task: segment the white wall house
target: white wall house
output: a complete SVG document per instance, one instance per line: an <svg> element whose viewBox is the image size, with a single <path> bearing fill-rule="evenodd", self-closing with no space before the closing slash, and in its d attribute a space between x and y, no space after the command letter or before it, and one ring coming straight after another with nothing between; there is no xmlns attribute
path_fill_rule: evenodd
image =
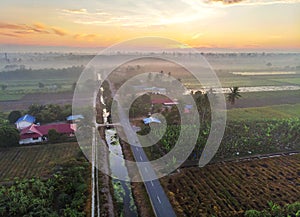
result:
<svg viewBox="0 0 300 217"><path fill-rule="evenodd" d="M65 134L66 136L70 137L74 136L74 132L76 131L76 124L64 123L51 123L53 124L41 125L37 125L33 124L28 127L21 130L19 144L40 143L48 140L48 134L49 130L53 129L57 131L57 132L61 134Z"/></svg>
<svg viewBox="0 0 300 217"><path fill-rule="evenodd" d="M25 144L36 143L46 141L41 138L43 137L38 137L36 138L28 138L19 140L19 143L20 145Z"/></svg>

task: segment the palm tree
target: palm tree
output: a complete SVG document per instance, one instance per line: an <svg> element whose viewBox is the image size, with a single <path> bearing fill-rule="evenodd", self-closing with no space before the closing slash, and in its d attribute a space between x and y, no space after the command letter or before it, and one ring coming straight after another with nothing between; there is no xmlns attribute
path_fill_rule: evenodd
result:
<svg viewBox="0 0 300 217"><path fill-rule="evenodd" d="M231 92L228 94L227 99L232 105L235 104L236 99L237 99L241 97L239 87L234 87L230 88L230 90Z"/></svg>

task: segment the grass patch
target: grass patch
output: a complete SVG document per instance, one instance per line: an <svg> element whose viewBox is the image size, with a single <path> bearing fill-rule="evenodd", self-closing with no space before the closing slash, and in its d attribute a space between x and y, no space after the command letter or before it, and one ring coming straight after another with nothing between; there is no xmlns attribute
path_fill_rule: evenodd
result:
<svg viewBox="0 0 300 217"><path fill-rule="evenodd" d="M241 93L242 97L242 99L264 99L264 98L268 99L272 98L293 97L299 97L300 95L300 90L283 90L281 91L269 91L251 92L245 92Z"/></svg>
<svg viewBox="0 0 300 217"><path fill-rule="evenodd" d="M38 79L34 80L7 80L4 82L0 82L0 85L7 85L6 89L4 90L0 90L0 101L11 101L18 100L22 99L23 96L27 94L38 93L56 93L70 91L72 90L72 86L74 82L73 80L61 79L48 79L40 80L42 79ZM39 88L38 84L41 83L45 84L43 88Z"/></svg>
<svg viewBox="0 0 300 217"><path fill-rule="evenodd" d="M240 108L232 109L228 110L227 115L228 120L242 121L243 120L265 120L282 119L289 118L300 117L300 104L295 104L291 105L289 104L285 104L283 105L279 105L262 107L244 108Z"/></svg>
<svg viewBox="0 0 300 217"><path fill-rule="evenodd" d="M11 101L18 100L23 99L21 98L25 95L24 94L20 94L14 93L16 94L5 93L1 92L0 99L0 101Z"/></svg>
<svg viewBox="0 0 300 217"><path fill-rule="evenodd" d="M277 78L275 79L271 79L272 81L283 82L281 83L286 83L294 85L300 85L300 78Z"/></svg>

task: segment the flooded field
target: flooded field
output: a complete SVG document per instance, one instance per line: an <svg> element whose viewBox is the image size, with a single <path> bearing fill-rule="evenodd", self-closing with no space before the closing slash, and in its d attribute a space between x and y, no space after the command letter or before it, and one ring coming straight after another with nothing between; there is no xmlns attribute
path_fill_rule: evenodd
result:
<svg viewBox="0 0 300 217"><path fill-rule="evenodd" d="M238 75L249 76L266 75L292 75L297 73L293 71L264 71L262 72L232 72L233 75Z"/></svg>
<svg viewBox="0 0 300 217"><path fill-rule="evenodd" d="M277 91L296 90L300 90L300 86L296 85L290 85L288 86L262 86L244 87L239 87L240 92L262 92ZM213 93L229 93L231 89L227 88L214 88L212 89ZM201 89L191 89L186 92L186 94L189 94L191 90L192 91L200 91L205 92L210 91L210 88L203 88Z"/></svg>

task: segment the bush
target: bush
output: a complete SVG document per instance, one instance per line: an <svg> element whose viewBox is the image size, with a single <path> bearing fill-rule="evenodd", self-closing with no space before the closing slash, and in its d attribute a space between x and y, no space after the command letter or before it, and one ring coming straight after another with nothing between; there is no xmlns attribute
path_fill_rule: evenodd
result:
<svg viewBox="0 0 300 217"><path fill-rule="evenodd" d="M245 217L260 217L261 216L261 212L256 210L249 210L245 212Z"/></svg>
<svg viewBox="0 0 300 217"><path fill-rule="evenodd" d="M276 217L293 216L297 217L300 216L300 202L296 202L292 204L288 204L283 207L279 206L278 204L274 203L271 201L268 202L269 208L262 211L253 210L249 210L245 212L244 216L247 217Z"/></svg>
<svg viewBox="0 0 300 217"><path fill-rule="evenodd" d="M65 134L58 133L55 129L50 129L48 132L48 136L49 142L53 143L62 142L66 141L67 137Z"/></svg>
<svg viewBox="0 0 300 217"><path fill-rule="evenodd" d="M20 138L18 130L14 127L10 126L1 126L0 129L0 147L7 147L18 146L19 144L19 138Z"/></svg>
<svg viewBox="0 0 300 217"><path fill-rule="evenodd" d="M9 123L14 124L22 115L20 111L14 111L10 112L10 114L8 115L8 119Z"/></svg>
<svg viewBox="0 0 300 217"><path fill-rule="evenodd" d="M9 186L0 186L0 216L24 216L38 217L42 216L53 217L63 216L74 217L87 216L84 212L88 191L87 178L89 175L88 164L77 160L71 164L64 164L61 172L55 174L50 178L46 180L43 180L39 178L23 179L21 180L15 179L13 184ZM79 166L83 168L82 170L78 170ZM75 174L74 171L78 171Z"/></svg>
<svg viewBox="0 0 300 217"><path fill-rule="evenodd" d="M286 206L285 208L288 215L297 214L297 211L300 215L300 202L294 202L296 203L286 205Z"/></svg>

